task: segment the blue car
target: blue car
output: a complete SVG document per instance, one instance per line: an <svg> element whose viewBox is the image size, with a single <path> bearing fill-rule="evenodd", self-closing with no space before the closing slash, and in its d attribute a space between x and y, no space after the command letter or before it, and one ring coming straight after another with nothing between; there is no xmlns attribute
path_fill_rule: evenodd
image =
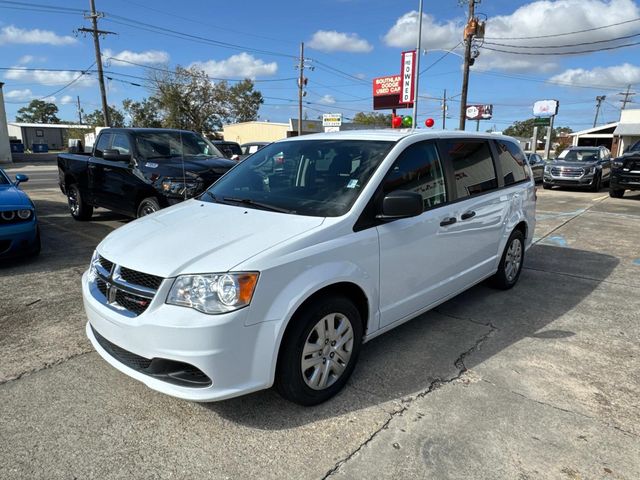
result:
<svg viewBox="0 0 640 480"><path fill-rule="evenodd" d="M0 259L23 255L38 255L40 251L40 237L35 207L28 195L18 188L19 183L28 181L28 176L21 174L16 175L16 182L12 182L4 171L0 168Z"/></svg>

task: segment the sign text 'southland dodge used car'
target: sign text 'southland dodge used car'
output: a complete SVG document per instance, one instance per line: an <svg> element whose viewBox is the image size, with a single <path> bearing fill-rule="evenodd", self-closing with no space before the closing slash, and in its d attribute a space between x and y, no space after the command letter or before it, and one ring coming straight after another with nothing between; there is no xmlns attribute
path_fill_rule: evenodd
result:
<svg viewBox="0 0 640 480"><path fill-rule="evenodd" d="M114 367L161 392L195 401L220 400L275 386L284 397L304 405L318 404L339 392L353 370L363 343L438 305L488 277L499 288L508 289L518 281L526 249L531 245L535 222L535 187L521 147L509 137L461 132L355 131L305 136L268 145L228 172L202 195L130 223L109 234L98 246L83 279L83 299L88 317L87 334L99 354Z"/></svg>

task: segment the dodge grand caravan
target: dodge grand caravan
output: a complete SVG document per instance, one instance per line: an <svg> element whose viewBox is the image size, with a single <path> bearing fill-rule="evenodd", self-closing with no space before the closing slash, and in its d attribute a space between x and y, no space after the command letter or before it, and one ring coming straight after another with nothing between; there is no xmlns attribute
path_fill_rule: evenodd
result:
<svg viewBox="0 0 640 480"><path fill-rule="evenodd" d="M487 278L499 288L509 289L517 282L535 228L535 187L524 155L517 142L509 137L461 132L351 131L304 136L270 144L239 164L200 196L130 223L109 234L98 246L82 281L88 336L97 352L115 368L161 392L194 401L215 401L275 386L285 398L303 405L319 404L337 393L345 384L353 370L363 343L417 316Z"/></svg>

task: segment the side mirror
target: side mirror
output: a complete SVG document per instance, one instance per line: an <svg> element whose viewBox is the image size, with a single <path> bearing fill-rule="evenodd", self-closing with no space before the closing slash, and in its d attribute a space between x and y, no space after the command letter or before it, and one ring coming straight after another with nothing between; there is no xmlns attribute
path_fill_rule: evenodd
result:
<svg viewBox="0 0 640 480"><path fill-rule="evenodd" d="M103 152L103 159L112 161L127 162L131 160L131 154L121 154L118 150L114 149L105 149Z"/></svg>
<svg viewBox="0 0 640 480"><path fill-rule="evenodd" d="M16 178L15 184L16 186L23 182L27 182L29 179L30 178L26 175L22 174L17 174L15 178Z"/></svg>
<svg viewBox="0 0 640 480"><path fill-rule="evenodd" d="M407 218L419 215L423 212L423 200L422 195L412 192L400 190L396 190L388 194L383 198L382 203L381 212L376 218L383 220L391 220L403 218Z"/></svg>

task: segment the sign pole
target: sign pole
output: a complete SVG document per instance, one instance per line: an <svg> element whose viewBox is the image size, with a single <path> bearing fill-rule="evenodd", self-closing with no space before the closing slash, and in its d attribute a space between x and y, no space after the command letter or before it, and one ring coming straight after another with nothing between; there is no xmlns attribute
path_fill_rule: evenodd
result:
<svg viewBox="0 0 640 480"><path fill-rule="evenodd" d="M532 144L532 148L531 148L534 154L538 153L537 152L537 145L538 127L536 126L535 125L533 129Z"/></svg>
<svg viewBox="0 0 640 480"><path fill-rule="evenodd" d="M545 159L549 159L549 156L551 144L551 134L553 130L554 121L555 115L554 115L550 117L550 124L547 128L547 136L545 148Z"/></svg>
<svg viewBox="0 0 640 480"><path fill-rule="evenodd" d="M421 41L422 24L423 8L423 0L420 0L419 5L418 32L416 51L416 59L414 84L413 117L413 122L412 127L414 130L417 126L418 92L420 69Z"/></svg>

